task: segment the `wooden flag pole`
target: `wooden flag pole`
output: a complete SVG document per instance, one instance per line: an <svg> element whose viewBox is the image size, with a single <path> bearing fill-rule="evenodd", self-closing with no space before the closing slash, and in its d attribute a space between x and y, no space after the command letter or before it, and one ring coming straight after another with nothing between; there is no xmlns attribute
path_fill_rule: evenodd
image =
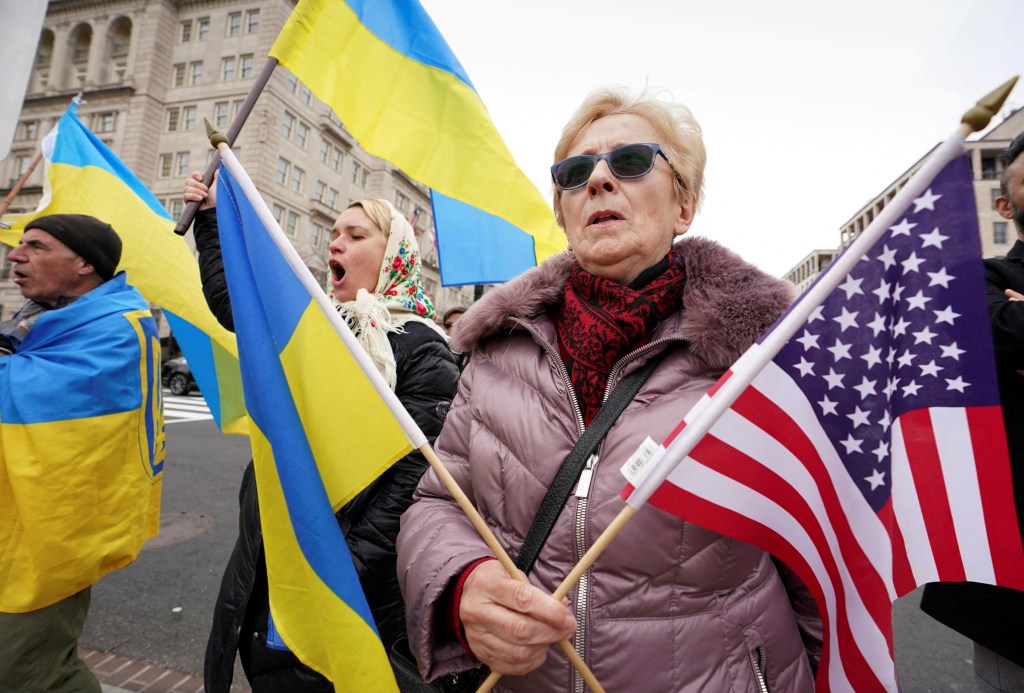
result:
<svg viewBox="0 0 1024 693"><path fill-rule="evenodd" d="M41 149L34 157L26 169L14 184L11 190L7 195L0 203L0 217L5 213L27 180L43 158Z"/></svg>
<svg viewBox="0 0 1024 693"><path fill-rule="evenodd" d="M565 577L552 596L560 600L567 596L568 592L591 566L634 515L638 511L632 506L627 504L600 535L569 574ZM979 100L962 118L960 132L963 137L983 129L988 125L994 115L999 111L1018 79L1016 75ZM485 684L499 678L492 674ZM494 683L489 688L481 687L478 691L490 690Z"/></svg>
<svg viewBox="0 0 1024 693"><path fill-rule="evenodd" d="M276 58L268 58L229 127L226 134L226 142L229 147L233 145L236 138L251 112L260 94L265 87L278 63ZM200 202L194 201L186 204L176 224L174 230L177 235L184 235L190 227L195 215L198 210ZM203 184L210 186L219 164L220 156L219 151L215 151L214 155L203 176Z"/></svg>

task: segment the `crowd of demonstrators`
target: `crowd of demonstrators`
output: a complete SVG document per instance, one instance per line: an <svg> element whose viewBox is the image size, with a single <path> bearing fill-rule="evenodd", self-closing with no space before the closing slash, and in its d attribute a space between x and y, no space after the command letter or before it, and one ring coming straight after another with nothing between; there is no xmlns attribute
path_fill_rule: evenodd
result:
<svg viewBox="0 0 1024 693"><path fill-rule="evenodd" d="M769 276L711 239L685 238L701 201L706 157L700 126L683 105L610 87L590 94L567 122L553 153L554 210L570 248L465 307L447 310L440 323L422 284L420 256L410 223L386 200L352 202L335 221L328 250L331 302L452 474L512 556L532 555L527 584L508 576L418 450L403 458L336 513L384 647L392 654L401 691L462 690L479 677L457 675L483 666L504 676L502 690L544 692L580 690L582 678L553 644L567 637L608 690L706 691L735 690L811 691L821 654L822 621L809 591L786 565L761 549L650 508L642 508L562 602L550 595L622 508L620 466L647 436L660 441L795 298L792 285ZM124 418L76 437L90 450L17 456L0 440L0 601L0 690L101 690L76 653L94 583L107 571L128 565L157 525L163 432L158 415L144 464L117 436L139 436L140 422L126 409ZM8 257L26 305L0 325L0 408L4 425L48 411L61 426L75 414L75 402L102 399L116 413L148 396L140 365L157 330L144 298L117 271L122 243L110 225L92 217L64 213L35 218ZM238 536L223 575L205 655L205 688L214 693L230 690L236 654L255 693L334 691L330 681L304 664L277 638L269 610L268 581L254 470L251 460L241 480ZM1024 134L1006 150L997 212L1015 224L1019 239L1005 258L985 260L990 313L1018 514L1024 532L1024 238ZM1024 691L1024 592L986 585L941 583L926 586L921 609L975 641L975 678L980 691ZM193 227L205 300L222 326L234 328L217 227L214 191L197 171L185 181L183 200L201 204ZM600 444L559 500L560 470L588 426L603 431ZM79 541L49 540L57 494L78 524ZM61 476L69 465L106 483L108 493L69 493ZM637 388L604 431L599 415L624 381ZM115 541L89 542L113 521L135 529ZM50 569L55 556L74 570ZM419 676L399 665L411 656ZM553 520L535 541L542 516ZM79 368L95 356L102 369ZM46 463L44 476L25 467Z"/></svg>
<svg viewBox="0 0 1024 693"><path fill-rule="evenodd" d="M1005 258L985 259L985 279L995 352L998 383L1009 449L1017 514L1022 533L1024 533L1024 135L1019 135L1000 156L1004 165L1000 194L995 203L998 214L1014 223L1019 238ZM937 583L926 585L920 607L936 619L973 640L975 681L980 691L1000 691L1024 693L1024 592L1001 587L968 582L964 583Z"/></svg>
<svg viewBox="0 0 1024 693"><path fill-rule="evenodd" d="M560 465L615 385L654 358L660 361L604 437L596 459L588 463L538 555L527 587L507 575L432 471L427 471L403 520L398 542L398 572L406 602L411 649L426 680L482 664L507 677L498 685L510 691L566 691L580 680L553 643L569 637L607 690L709 691L742 690L810 691L820 654L822 622L809 592L788 568L760 549L649 508L641 509L562 603L549 596L593 541L621 510L619 467L647 436L662 440L723 372L783 312L794 296L792 286L765 274L710 239L679 239L689 229L701 197L705 151L699 126L683 106L611 89L592 93L570 119L554 151L554 210L571 248L482 297L462 316L454 335L455 348L473 352L437 445L437 453L513 557L519 552Z"/></svg>
<svg viewBox="0 0 1024 693"><path fill-rule="evenodd" d="M331 300L394 392L430 442L437 436L459 377L456 363L420 281L420 256L411 225L385 200L369 199L352 203L338 218L332 229L328 260ZM251 461L240 487L239 535L221 583L206 653L205 672L206 691L229 691L237 651L253 691L334 691L331 682L303 664L268 632L270 621L267 578L255 481ZM336 513L383 643L388 649L404 636L404 608L395 570L395 546L400 517L412 500L412 494L428 463L416 450L398 462ZM193 226L205 296L213 312L224 326L233 330L233 321L221 257L215 210L215 187L203 186L199 172L186 181L183 200L202 202Z"/></svg>
<svg viewBox="0 0 1024 693"><path fill-rule="evenodd" d="M0 435L0 673L1 691L101 691L98 681L76 654L89 607L92 584L106 573L133 562L145 539L157 533L163 433L161 413L154 403L159 382L145 382L141 374L158 372L158 355L149 350L158 332L145 300L116 268L121 258L121 239L110 225L89 215L55 214L33 219L7 258L14 266L13 277L27 303L0 326L0 407L5 428ZM148 439L148 445L139 446L140 428ZM148 415L149 427L139 420Z"/></svg>

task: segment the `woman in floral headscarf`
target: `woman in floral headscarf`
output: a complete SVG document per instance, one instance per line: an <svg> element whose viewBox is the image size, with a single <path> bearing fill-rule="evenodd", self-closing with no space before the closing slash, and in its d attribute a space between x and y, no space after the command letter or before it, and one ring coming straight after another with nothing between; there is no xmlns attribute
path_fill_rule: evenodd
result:
<svg viewBox="0 0 1024 693"><path fill-rule="evenodd" d="M436 325L433 304L422 287L420 256L411 225L385 200L369 199L352 203L338 218L332 230L328 261L331 299L385 379L431 443L437 435L460 375L443 331ZM266 569L256 491L251 462L242 480L239 536L223 577L206 654L204 676L207 691L229 691L236 650L253 691L334 691L330 682L301 663L278 639L269 618ZM383 642L387 649L405 635L404 604L398 587L394 544L401 515L411 502L412 494L428 463L415 451L394 465L336 514ZM202 202L193 227L206 299L223 326L234 328L221 259L212 191L204 186L197 172L186 182L183 200Z"/></svg>

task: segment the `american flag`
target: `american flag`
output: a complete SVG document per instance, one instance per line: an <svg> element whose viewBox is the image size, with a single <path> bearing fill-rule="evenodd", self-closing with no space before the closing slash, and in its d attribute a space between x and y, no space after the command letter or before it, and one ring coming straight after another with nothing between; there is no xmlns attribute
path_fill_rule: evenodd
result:
<svg viewBox="0 0 1024 693"><path fill-rule="evenodd" d="M668 454L659 461L665 483L643 481L652 504L680 517L764 548L795 570L815 595L825 626L824 653L817 681L817 690L897 691L890 610L894 600L926 582L970 580L1024 589L1024 554L1013 504L1008 457L996 383L984 290L971 169L962 154L897 202L912 197L866 252L832 264L853 268L829 279L836 288L794 328L774 357L769 353L772 331L741 358L665 441L666 448L712 404L754 362L757 372L699 442L678 465ZM784 315L773 330L787 323Z"/></svg>

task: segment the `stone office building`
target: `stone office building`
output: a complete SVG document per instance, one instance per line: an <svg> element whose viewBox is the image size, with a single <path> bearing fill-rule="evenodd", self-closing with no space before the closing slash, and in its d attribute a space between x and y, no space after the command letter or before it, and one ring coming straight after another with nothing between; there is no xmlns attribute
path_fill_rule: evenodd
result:
<svg viewBox="0 0 1024 693"><path fill-rule="evenodd" d="M85 102L78 107L81 120L135 172L175 218L181 213L183 180L191 170L205 170L213 154L203 128L204 117L225 131L264 65L269 50L295 3L291 0L50 0L11 153L0 164L0 196L8 193L36 156L41 139L63 114L72 98L81 91ZM286 69L276 68L233 147L302 258L320 281L327 279L326 252L332 222L350 201L366 197L385 197L414 221L425 263L425 284L439 311L473 301L473 287L440 287L427 188L383 160L365 153L337 117ZM22 302L3 249L0 265L0 319L11 314ZM42 194L43 166L37 167L13 201L10 211L34 210Z"/></svg>

